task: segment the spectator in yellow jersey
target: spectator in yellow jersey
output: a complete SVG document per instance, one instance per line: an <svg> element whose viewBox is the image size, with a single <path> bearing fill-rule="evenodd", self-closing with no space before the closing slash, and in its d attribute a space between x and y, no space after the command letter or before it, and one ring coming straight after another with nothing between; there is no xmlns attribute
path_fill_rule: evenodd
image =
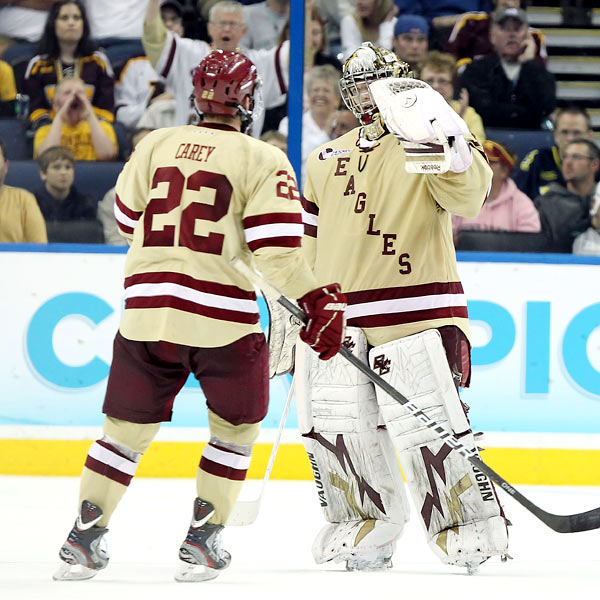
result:
<svg viewBox="0 0 600 600"><path fill-rule="evenodd" d="M13 242L47 243L47 236L44 218L33 194L23 189L5 185L4 181L7 173L9 164L6 158L6 146L4 141L0 138L0 243Z"/></svg>
<svg viewBox="0 0 600 600"><path fill-rule="evenodd" d="M48 148L55 146L63 146L70 149L76 160L113 160L116 156L118 147L115 133L111 124L98 119L86 94L83 82L76 78L64 78L57 87L53 104L53 116L51 125L46 125L39 128L34 139L34 157L38 156Z"/></svg>
<svg viewBox="0 0 600 600"><path fill-rule="evenodd" d="M14 117L15 111L16 87L14 73L12 67L4 61L0 60L0 117Z"/></svg>
<svg viewBox="0 0 600 600"><path fill-rule="evenodd" d="M455 88L457 77L457 68L455 59L449 54L436 51L427 52L419 64L420 78L441 94L444 98L463 119L469 129L477 138L482 145L485 141L486 136L482 120L478 113L469 104L469 95L466 88L461 88L458 99L455 99Z"/></svg>

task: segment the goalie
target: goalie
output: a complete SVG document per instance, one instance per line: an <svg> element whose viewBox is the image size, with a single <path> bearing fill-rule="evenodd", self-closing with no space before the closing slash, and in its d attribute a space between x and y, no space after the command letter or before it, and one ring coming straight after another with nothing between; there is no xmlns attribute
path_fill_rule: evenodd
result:
<svg viewBox="0 0 600 600"><path fill-rule="evenodd" d="M476 217L486 197L492 174L482 149L465 124L436 91L412 77L409 67L391 52L366 42L345 62L340 87L344 103L360 121L361 126L315 150L308 159L303 203L305 230L303 246L318 282L339 281L348 301L345 345L416 405L458 437L465 446L475 447L472 431L457 389L470 383L470 350L466 300L457 271L450 213ZM382 569L391 566L391 557L409 512L394 445L429 545L444 563L473 569L492 556L507 554L507 523L493 487L487 477L449 447L340 356L322 364L299 343L295 364L300 427L318 488L318 494L327 522L312 545L315 562L345 561L348 570Z"/></svg>

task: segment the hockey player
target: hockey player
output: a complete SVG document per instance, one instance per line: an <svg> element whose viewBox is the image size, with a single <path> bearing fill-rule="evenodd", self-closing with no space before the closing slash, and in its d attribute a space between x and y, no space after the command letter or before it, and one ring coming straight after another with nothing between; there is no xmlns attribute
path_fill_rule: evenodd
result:
<svg viewBox="0 0 600 600"><path fill-rule="evenodd" d="M408 67L390 51L364 42L345 63L340 88L345 103L362 125L315 150L309 157L303 202L305 225L303 247L318 281L340 280L348 301L345 345L428 415L445 426L467 446L476 446L457 388L470 384L470 350L466 300L457 271L450 213L473 217L478 213L489 189L492 173L479 143L442 96L423 82L413 79ZM296 358L299 422L327 523L312 545L315 562L345 561L349 570L389 568L395 543L409 515L395 448L430 546L443 562L473 570L490 556L507 554L507 524L490 480L398 404L341 357L320 365L300 343Z"/></svg>
<svg viewBox="0 0 600 600"><path fill-rule="evenodd" d="M254 286L229 265L235 255L248 262L253 258L262 272L298 301L310 319L299 335L326 361L340 349L345 298L336 283L315 288L315 278L301 251L302 227L301 206L292 169L284 153L271 145L242 134L251 123L253 98L258 82L255 66L246 57L234 52L214 51L196 68L193 79L195 102L202 124L155 130L140 142L117 180L115 214L121 234L131 243L125 266L125 307L116 339L103 409L106 416L102 438L91 445L82 474L80 492L81 511L59 555L64 562L55 579L88 579L109 563L103 540L112 514L135 473L139 460L160 428L161 421L170 421L174 398L192 372L207 398L210 441L203 451L197 473L197 492L191 525L178 553L183 565L175 577L182 582L215 578L230 562L230 554L221 548L221 532L235 503L250 463L251 451L268 406L268 350L260 326Z"/></svg>

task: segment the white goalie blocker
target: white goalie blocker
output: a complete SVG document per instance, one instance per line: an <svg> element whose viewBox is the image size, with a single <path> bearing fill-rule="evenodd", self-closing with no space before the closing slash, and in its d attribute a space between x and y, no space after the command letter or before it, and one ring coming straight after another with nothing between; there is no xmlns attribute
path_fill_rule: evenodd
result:
<svg viewBox="0 0 600 600"><path fill-rule="evenodd" d="M380 409L388 431L395 444L411 495L421 518L431 549L445 563L474 569L493 555L506 555L508 543L506 520L490 480L461 455L442 441L433 429L425 426L402 406L378 387L376 391ZM369 365L412 403L458 438L465 447L476 448L469 423L458 395L439 332L433 329L372 348L369 354Z"/></svg>
<svg viewBox="0 0 600 600"><path fill-rule="evenodd" d="M383 568L390 566L395 541L401 534L409 515L409 508L402 479L393 445L385 429L379 428L379 412L374 387L369 379L339 355L328 361L323 361L303 343L299 342L297 347L295 372L299 426L313 472L319 501L328 523L317 536L313 545L313 555L316 563L347 561L348 569ZM367 342L363 333L359 328L347 327L344 343L353 353L366 363L367 359Z"/></svg>
<svg viewBox="0 0 600 600"><path fill-rule="evenodd" d="M295 353L295 349L302 323L287 310L282 307L280 303L266 295L264 295L269 313L269 329L268 333L269 357L269 377L272 378L276 376L291 373L294 367Z"/></svg>
<svg viewBox="0 0 600 600"><path fill-rule="evenodd" d="M405 152L406 158L406 171L410 173L439 174L450 171L458 173L464 172L472 163L471 150L463 136L470 133L464 121L452 108L440 94L423 81L410 78L384 78L369 83L369 89L384 122L390 132L397 137Z"/></svg>

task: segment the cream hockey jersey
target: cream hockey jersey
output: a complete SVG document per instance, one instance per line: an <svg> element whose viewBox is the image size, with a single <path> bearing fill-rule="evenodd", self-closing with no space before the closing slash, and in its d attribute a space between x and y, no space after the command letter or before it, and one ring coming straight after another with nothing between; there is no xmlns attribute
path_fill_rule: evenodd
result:
<svg viewBox="0 0 600 600"><path fill-rule="evenodd" d="M474 162L463 174L411 174L406 172L404 151L395 137L389 133L373 144L358 143L359 127L339 138L319 147L309 155L303 201L305 229L304 250L320 284L331 281L339 282L348 299L347 324L363 328L370 344L374 346L428 329L445 325L457 325L468 335L466 299L458 276L450 213L472 217L477 215L484 201L491 182L492 173L481 147L474 137L468 137Z"/></svg>
<svg viewBox="0 0 600 600"><path fill-rule="evenodd" d="M221 124L203 124L161 129L150 133L139 143L117 179L115 213L119 232L131 242L125 265L125 307L120 326L121 334L128 339L143 341L159 340L199 347L216 347L228 344L250 333L261 331L254 287L229 264L236 255L249 264L253 260L264 276L290 296L296 299L317 286L301 249L303 229L301 204L292 168L285 154L277 148Z"/></svg>

